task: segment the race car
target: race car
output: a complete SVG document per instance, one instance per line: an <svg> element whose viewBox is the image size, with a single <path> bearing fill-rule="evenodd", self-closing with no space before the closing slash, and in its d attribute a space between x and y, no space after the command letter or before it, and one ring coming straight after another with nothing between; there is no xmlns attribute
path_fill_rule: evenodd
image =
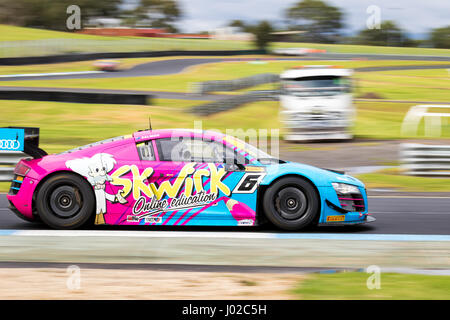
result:
<svg viewBox="0 0 450 320"><path fill-rule="evenodd" d="M274 49L272 52L277 55L296 56L302 56L313 53L324 53L327 51L322 49L302 48L280 48L278 49Z"/></svg>
<svg viewBox="0 0 450 320"><path fill-rule="evenodd" d="M93 66L97 69L101 71L117 71L120 65L120 61L114 60L98 60L94 62Z"/></svg>
<svg viewBox="0 0 450 320"><path fill-rule="evenodd" d="M303 164L280 160L235 137L211 131L201 131L185 129L140 130L131 135L117 137L83 146L57 154L48 155L34 143L23 141L27 152L31 157L20 160L16 166L10 190L7 196L11 209L19 216L29 221L42 221L52 228L61 229L80 228L88 224L107 225L184 226L254 226L269 222L283 230L300 230L312 225L353 225L369 222L375 219L368 214L365 186L361 181L344 173ZM26 137L27 133L19 132L16 137ZM15 128L10 130L27 130Z"/></svg>

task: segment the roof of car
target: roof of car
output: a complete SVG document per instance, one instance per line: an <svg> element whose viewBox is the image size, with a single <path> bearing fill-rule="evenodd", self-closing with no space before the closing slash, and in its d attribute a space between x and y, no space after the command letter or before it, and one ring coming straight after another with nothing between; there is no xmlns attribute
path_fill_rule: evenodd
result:
<svg viewBox="0 0 450 320"><path fill-rule="evenodd" d="M136 141L153 139L160 138L168 138L180 136L184 136L193 134L199 136L204 136L212 138L219 139L226 135L215 131L206 130L206 131L195 129L157 129L155 130L144 130L135 132L133 135Z"/></svg>

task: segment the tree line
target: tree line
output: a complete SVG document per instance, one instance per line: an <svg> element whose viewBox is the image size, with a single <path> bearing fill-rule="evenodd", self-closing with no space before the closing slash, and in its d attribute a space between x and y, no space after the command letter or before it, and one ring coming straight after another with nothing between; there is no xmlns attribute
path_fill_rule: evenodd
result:
<svg viewBox="0 0 450 320"><path fill-rule="evenodd" d="M399 27L395 21L382 21L378 27L373 29L363 28L353 36L343 36L342 31L345 24L343 11L323 0L301 0L284 10L283 17L284 24L283 28L269 21L262 21L251 24L241 20L231 20L229 26L235 27L242 31L254 33L258 48L264 48L271 41L275 40L272 33L281 30L302 31L302 33L290 37L289 41L328 43L340 43L391 46L424 46L440 48L450 48L450 25L431 30L426 39L411 39L405 30ZM123 26L138 27L164 28L170 32L179 32L177 24L183 16L183 10L177 0L136 0L134 7L126 6L124 0L77 0L76 4L82 9L81 22L83 26L89 25L92 18L120 18ZM0 23L57 30L66 30L67 7L74 4L74 0L0 0Z"/></svg>

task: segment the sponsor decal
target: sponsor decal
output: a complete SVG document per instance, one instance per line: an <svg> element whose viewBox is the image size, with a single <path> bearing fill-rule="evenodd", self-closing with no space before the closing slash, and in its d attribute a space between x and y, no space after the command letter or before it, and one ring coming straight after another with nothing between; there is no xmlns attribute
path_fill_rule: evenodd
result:
<svg viewBox="0 0 450 320"><path fill-rule="evenodd" d="M146 223L149 223L162 224L162 217L146 217L145 220Z"/></svg>
<svg viewBox="0 0 450 320"><path fill-rule="evenodd" d="M112 155L104 153L99 153L89 158L80 158L66 161L66 166L74 171L87 178L88 182L93 186L96 199L96 213L95 224L105 224L104 216L107 212L106 205L107 201L114 203L118 202L124 204L128 202L121 194L120 191L116 194L110 194L105 191L107 181L112 181L111 177L108 173L113 169L116 162Z"/></svg>
<svg viewBox="0 0 450 320"><path fill-rule="evenodd" d="M209 179L210 188L209 193L217 195L221 191L228 196L231 194L229 187L222 181L227 173L223 167L219 169L213 164L208 164L208 169L194 169L195 163L189 163L184 166L173 180L173 182L166 180L159 184L151 183L147 184L143 181L150 180L154 173L153 168L149 167L144 169L141 173L136 165L125 165L114 171L111 175L111 184L118 186L122 186L122 196L127 197L131 194L134 200L138 201L143 194L149 198L155 198L158 202L166 195L170 198L177 198L183 188L184 190L182 193L187 199L194 194L204 193L206 192L203 188L202 178L205 177ZM132 179L122 177L130 172L132 173Z"/></svg>
<svg viewBox="0 0 450 320"><path fill-rule="evenodd" d="M248 172L265 172L265 168L264 167L256 166L246 166L245 171Z"/></svg>
<svg viewBox="0 0 450 320"><path fill-rule="evenodd" d="M158 224L163 221L157 216L163 212L184 210L217 205L219 194L227 200L226 205L232 216L238 221L239 225L254 225L254 211L245 204L229 198L232 194L231 190L223 181L228 173L223 166L217 166L212 163L197 169L195 163L189 163L185 165L175 174L171 175L167 173L166 177L171 177L161 181L159 175L152 179L155 172L152 167L140 168L136 165L123 165L115 169L116 161L111 154L100 153L88 158L74 159L66 162L67 167L87 178L94 189L96 200L96 224L105 224L104 216L107 212L107 202L125 204L130 202L131 214L126 217L126 222L138 222L143 221ZM234 193L251 193L255 191L259 183L266 173L252 172L246 172L236 186ZM106 183L120 187L116 194L107 193ZM204 180L208 180L208 190L205 191Z"/></svg>
<svg viewBox="0 0 450 320"><path fill-rule="evenodd" d="M0 128L0 151L23 151L24 149L24 129L8 128Z"/></svg>
<svg viewBox="0 0 450 320"><path fill-rule="evenodd" d="M253 226L254 224L254 220L250 219L242 219L244 220L239 220L238 222L238 226Z"/></svg>
<svg viewBox="0 0 450 320"><path fill-rule="evenodd" d="M245 173L234 189L232 193L253 193L256 189L265 175L265 173Z"/></svg>
<svg viewBox="0 0 450 320"><path fill-rule="evenodd" d="M345 215L336 215L334 216L328 216L326 221L329 222L340 222L345 221Z"/></svg>
<svg viewBox="0 0 450 320"><path fill-rule="evenodd" d="M161 135L157 134L147 134L136 138L136 141L145 140L154 139L152 138L157 138Z"/></svg>

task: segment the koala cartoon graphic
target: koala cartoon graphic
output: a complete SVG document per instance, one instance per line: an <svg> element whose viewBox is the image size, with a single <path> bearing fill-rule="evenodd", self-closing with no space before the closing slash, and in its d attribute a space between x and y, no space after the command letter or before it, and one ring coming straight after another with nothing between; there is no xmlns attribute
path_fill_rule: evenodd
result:
<svg viewBox="0 0 450 320"><path fill-rule="evenodd" d="M112 178L108 174L113 168L116 162L112 155L105 153L99 153L89 158L80 158L66 161L66 166L75 172L87 178L88 181L94 188L96 200L96 215L95 224L105 224L104 215L107 211L106 206L106 200L112 203L118 202L122 204L127 203L127 200L123 198L120 191L114 195L106 193L105 186L106 181L112 181Z"/></svg>

